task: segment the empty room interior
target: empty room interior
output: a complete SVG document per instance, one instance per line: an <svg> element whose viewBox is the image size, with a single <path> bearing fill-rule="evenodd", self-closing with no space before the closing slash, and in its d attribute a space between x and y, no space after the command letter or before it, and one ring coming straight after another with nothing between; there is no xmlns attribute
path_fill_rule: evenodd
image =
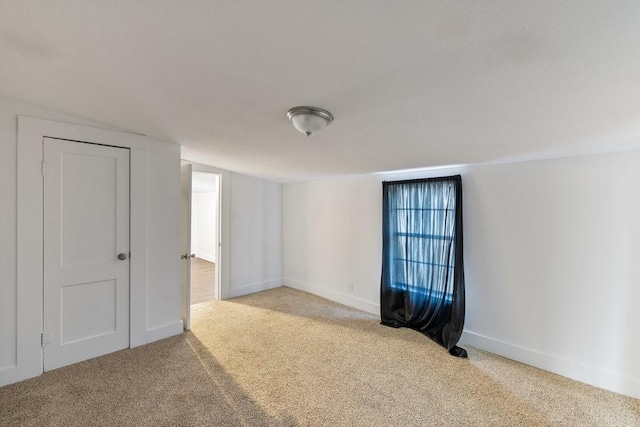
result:
<svg viewBox="0 0 640 427"><path fill-rule="evenodd" d="M640 3L636 1L335 1L3 0L0 9L0 425L411 426L640 426L640 119Z"/></svg>

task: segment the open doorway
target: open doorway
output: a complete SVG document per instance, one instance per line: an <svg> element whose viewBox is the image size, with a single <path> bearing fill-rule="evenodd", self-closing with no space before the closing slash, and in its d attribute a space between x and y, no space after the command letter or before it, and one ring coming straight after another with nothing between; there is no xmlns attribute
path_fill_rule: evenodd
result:
<svg viewBox="0 0 640 427"><path fill-rule="evenodd" d="M218 272L219 249L220 191L220 178L219 174L193 171L192 176L191 221L191 252L192 256L191 263L191 282L190 301L191 305L219 299Z"/></svg>
<svg viewBox="0 0 640 427"><path fill-rule="evenodd" d="M228 196L229 172L219 170L206 166L183 162L181 169L181 185L182 189L181 216L182 225L181 240L181 297L182 301L181 316L184 329L189 330L192 305L225 298L228 287L228 247L223 246L222 241L228 238Z"/></svg>

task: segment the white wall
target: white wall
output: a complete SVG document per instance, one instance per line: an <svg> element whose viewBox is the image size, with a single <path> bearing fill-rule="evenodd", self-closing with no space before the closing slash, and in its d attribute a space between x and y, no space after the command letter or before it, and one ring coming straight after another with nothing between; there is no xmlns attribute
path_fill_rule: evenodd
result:
<svg viewBox="0 0 640 427"><path fill-rule="evenodd" d="M216 259L218 240L217 231L218 211L218 192L192 192L192 234L191 238L192 252L198 257L214 263L218 262Z"/></svg>
<svg viewBox="0 0 640 427"><path fill-rule="evenodd" d="M179 223L179 145L154 141L147 148L148 209L147 240L147 329L151 337L163 337L172 332L179 323L180 313L179 256ZM69 123L113 129L105 126L23 102L0 97L0 374L5 370L11 370L16 364L17 323L16 265L17 237L16 233L17 215L17 115L23 115Z"/></svg>
<svg viewBox="0 0 640 427"><path fill-rule="evenodd" d="M148 185L147 201L148 205L147 242L147 326L149 342L182 332L182 323L180 319L181 301L180 268L180 149L179 145L154 141L149 144L147 151L147 171Z"/></svg>
<svg viewBox="0 0 640 427"><path fill-rule="evenodd" d="M231 235L230 256L230 273L229 296L238 296L282 285L283 262L282 241L282 184L276 183L231 172L231 208L230 231Z"/></svg>
<svg viewBox="0 0 640 427"><path fill-rule="evenodd" d="M284 185L283 198L284 276L284 284L301 289L374 313L379 313L379 286L381 270L381 229L382 218L380 177L371 176L356 178L309 182ZM353 291L349 292L349 283L353 283Z"/></svg>
<svg viewBox="0 0 640 427"><path fill-rule="evenodd" d="M463 342L585 382L640 398L640 299L640 273L634 266L640 255L640 151L621 153L530 162L445 169L420 173L380 175L304 183L285 184L283 193L284 275L285 284L378 314L381 255L381 181L386 180L463 174L467 314ZM348 285L351 281L354 288L350 293Z"/></svg>

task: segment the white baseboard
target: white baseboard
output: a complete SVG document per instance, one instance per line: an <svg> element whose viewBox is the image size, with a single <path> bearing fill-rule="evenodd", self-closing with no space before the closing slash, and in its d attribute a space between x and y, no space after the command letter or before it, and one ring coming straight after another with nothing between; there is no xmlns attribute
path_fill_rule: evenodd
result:
<svg viewBox="0 0 640 427"><path fill-rule="evenodd" d="M245 285L238 287L229 289L229 293L228 298L232 298L236 297L250 294L270 289L276 288L282 286L283 282L283 278L279 278L268 281Z"/></svg>
<svg viewBox="0 0 640 427"><path fill-rule="evenodd" d="M375 315L380 317L380 308L379 304L374 303L349 295L330 290L304 282L292 279L285 278L284 284L292 288L300 290L343 304Z"/></svg>
<svg viewBox="0 0 640 427"><path fill-rule="evenodd" d="M468 331L464 331L460 341L461 346L467 344L492 353L554 373L588 384L635 398L640 398L640 380L565 358L521 347Z"/></svg>
<svg viewBox="0 0 640 427"><path fill-rule="evenodd" d="M196 252L196 257L204 260L209 262L216 263L216 259L215 255L208 254L200 252Z"/></svg>
<svg viewBox="0 0 640 427"><path fill-rule="evenodd" d="M22 378L19 378L17 374L17 366L11 365L12 366L7 366L0 368L0 387L22 380Z"/></svg>
<svg viewBox="0 0 640 427"><path fill-rule="evenodd" d="M146 336L147 338L147 343L149 343L173 336L183 333L183 323L180 319L180 321L159 327L147 330Z"/></svg>

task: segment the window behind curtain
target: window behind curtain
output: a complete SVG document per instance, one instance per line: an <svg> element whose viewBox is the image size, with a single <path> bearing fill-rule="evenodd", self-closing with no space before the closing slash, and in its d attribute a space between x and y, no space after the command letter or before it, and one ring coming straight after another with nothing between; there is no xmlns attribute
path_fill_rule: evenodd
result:
<svg viewBox="0 0 640 427"><path fill-rule="evenodd" d="M452 351L461 334L464 321L464 277L462 243L462 197L461 176L405 181L383 182L383 271L381 287L381 304L382 324L394 327L408 327L418 330Z"/></svg>
<svg viewBox="0 0 640 427"><path fill-rule="evenodd" d="M391 267L391 287L420 294L428 298L443 298L450 302L452 298L455 256L455 194L454 183L441 182L429 184L422 182L410 182L392 187L388 208L391 220L389 234L390 255L394 258Z"/></svg>

